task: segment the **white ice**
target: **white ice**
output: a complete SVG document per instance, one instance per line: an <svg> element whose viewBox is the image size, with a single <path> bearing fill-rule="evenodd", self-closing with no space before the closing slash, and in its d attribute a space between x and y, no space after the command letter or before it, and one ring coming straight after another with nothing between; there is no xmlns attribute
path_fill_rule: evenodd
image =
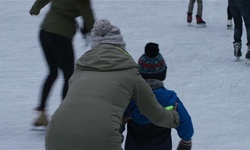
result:
<svg viewBox="0 0 250 150"><path fill-rule="evenodd" d="M193 149L198 150L241 150L249 149L250 141L250 64L245 64L244 59L246 51L246 38L245 29L242 37L243 43L243 55L239 61L236 61L233 55L233 29L226 29L227 18L226 14L227 0L207 0L203 1L204 9L203 14L203 18L207 23L207 28L195 28L195 19L190 27L186 23L186 16L188 0L109 0L93 0L92 5L96 18L99 19L105 18L110 20L114 24L120 27L122 33L127 44L127 50L132 56L136 62L142 53L147 42L157 42L160 46L160 50L166 60L168 67L167 79L164 81L166 87L175 91L183 102L188 110L192 118L195 130L193 138ZM20 0L0 0L0 51L0 91L1 95L0 106L0 150L40 150L44 149L44 143L45 131L33 131L31 125L34 119L37 115L34 110L38 103L40 88L47 71L46 63L43 56L38 37L39 27L48 9L48 5L43 9L39 16L30 16L28 12L34 0L18 1ZM60 103L61 99L62 74L60 77L53 88L48 104L48 113L51 116ZM76 58L78 58L90 48L86 46L79 32L74 39L74 45ZM179 141L179 138L173 129L173 149L175 149ZM196 5L195 3L194 14L196 14Z"/></svg>

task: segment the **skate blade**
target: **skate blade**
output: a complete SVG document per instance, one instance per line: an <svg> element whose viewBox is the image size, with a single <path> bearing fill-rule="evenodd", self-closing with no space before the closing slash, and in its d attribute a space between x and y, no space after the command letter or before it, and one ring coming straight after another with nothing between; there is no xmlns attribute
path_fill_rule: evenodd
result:
<svg viewBox="0 0 250 150"><path fill-rule="evenodd" d="M240 57L236 57L236 61L240 61Z"/></svg>
<svg viewBox="0 0 250 150"><path fill-rule="evenodd" d="M246 64L250 65L250 59L246 59L245 62Z"/></svg>
<svg viewBox="0 0 250 150"><path fill-rule="evenodd" d="M47 125L48 124L37 123L32 124L35 126L33 127L46 127Z"/></svg>
<svg viewBox="0 0 250 150"><path fill-rule="evenodd" d="M197 26L195 27L200 28L205 28L206 26L206 24L197 24Z"/></svg>
<svg viewBox="0 0 250 150"><path fill-rule="evenodd" d="M46 131L46 127L32 127L31 130L34 131Z"/></svg>

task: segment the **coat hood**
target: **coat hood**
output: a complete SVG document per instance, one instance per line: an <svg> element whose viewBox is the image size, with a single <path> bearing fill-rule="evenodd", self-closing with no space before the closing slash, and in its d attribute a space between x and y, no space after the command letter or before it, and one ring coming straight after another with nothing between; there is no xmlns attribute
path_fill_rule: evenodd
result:
<svg viewBox="0 0 250 150"><path fill-rule="evenodd" d="M137 65L131 56L124 50L116 46L108 44L101 44L94 47L90 50L83 54L76 62L76 69L82 70L99 71L111 71L124 70L133 68L137 68Z"/></svg>

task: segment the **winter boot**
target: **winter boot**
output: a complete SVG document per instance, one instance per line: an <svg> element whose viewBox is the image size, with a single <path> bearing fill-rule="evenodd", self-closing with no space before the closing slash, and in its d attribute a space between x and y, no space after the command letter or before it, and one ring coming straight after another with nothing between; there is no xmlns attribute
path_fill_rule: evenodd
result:
<svg viewBox="0 0 250 150"><path fill-rule="evenodd" d="M232 22L232 20L228 20L227 23L227 29L231 29L233 27Z"/></svg>
<svg viewBox="0 0 250 150"><path fill-rule="evenodd" d="M196 19L198 27L206 27L206 22L201 18L203 17L199 17L201 16L196 15Z"/></svg>
<svg viewBox="0 0 250 150"><path fill-rule="evenodd" d="M241 48L242 44L239 42L234 42L234 55L238 60L242 55Z"/></svg>
<svg viewBox="0 0 250 150"><path fill-rule="evenodd" d="M250 46L248 46L247 52L245 57L246 57L247 60L250 60Z"/></svg>
<svg viewBox="0 0 250 150"><path fill-rule="evenodd" d="M192 22L192 13L187 13L187 22L190 23Z"/></svg>
<svg viewBox="0 0 250 150"><path fill-rule="evenodd" d="M35 121L33 125L36 127L42 126L46 126L45 127L48 125L48 121L47 117L45 113L45 111L39 111L39 116Z"/></svg>

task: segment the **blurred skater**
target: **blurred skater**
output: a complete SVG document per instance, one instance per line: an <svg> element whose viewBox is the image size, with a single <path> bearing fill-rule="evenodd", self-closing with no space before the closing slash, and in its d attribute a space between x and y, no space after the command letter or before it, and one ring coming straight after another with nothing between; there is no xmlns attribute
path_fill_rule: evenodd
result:
<svg viewBox="0 0 250 150"><path fill-rule="evenodd" d="M201 0L197 0L197 7L196 22L198 27L206 27L206 22L202 19L203 5L203 1ZM187 22L190 23L192 22L192 16L193 12L194 4L196 0L190 0L189 2L187 14Z"/></svg>
<svg viewBox="0 0 250 150"><path fill-rule="evenodd" d="M29 12L31 16L32 15L39 15L41 9L45 6L51 2L51 6L42 23L40 29L39 35L41 46L43 50L44 56L47 62L48 68L48 74L43 84L41 91L39 103L38 107L36 109L39 113L38 118L34 122L34 126L47 126L48 122L48 119L46 115L46 109L48 97L51 91L51 89L58 75L58 68L63 72L64 82L62 90L62 99L64 99L68 90L68 81L72 74L74 69L74 54L72 42L74 36L76 32L79 28L85 36L90 33L95 20L93 14L90 0L36 0ZM79 27L75 19L80 16L82 17L85 26Z"/></svg>
<svg viewBox="0 0 250 150"><path fill-rule="evenodd" d="M242 42L243 26L243 19L245 24L246 29L247 43L246 42L247 47L247 51L245 57L248 62L250 59L250 0L229 0L229 4L230 10L231 11L234 22L235 27L234 28L234 43L233 41L234 49L234 55L238 60L242 55L242 51L241 53L242 46Z"/></svg>

